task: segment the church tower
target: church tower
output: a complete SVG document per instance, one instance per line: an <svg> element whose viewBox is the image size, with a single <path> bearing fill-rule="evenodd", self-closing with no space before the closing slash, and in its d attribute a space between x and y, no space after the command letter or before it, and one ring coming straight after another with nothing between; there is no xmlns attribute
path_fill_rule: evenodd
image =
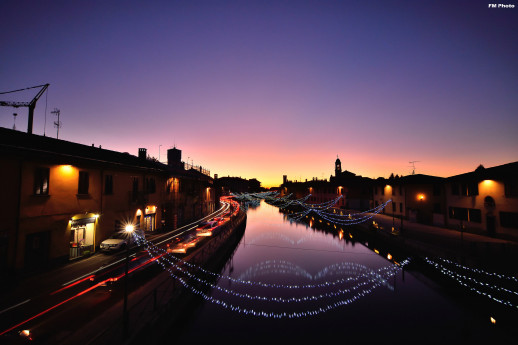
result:
<svg viewBox="0 0 518 345"><path fill-rule="evenodd" d="M341 166L341 162L337 154L337 158L335 162L335 177L337 177L341 174L342 170Z"/></svg>

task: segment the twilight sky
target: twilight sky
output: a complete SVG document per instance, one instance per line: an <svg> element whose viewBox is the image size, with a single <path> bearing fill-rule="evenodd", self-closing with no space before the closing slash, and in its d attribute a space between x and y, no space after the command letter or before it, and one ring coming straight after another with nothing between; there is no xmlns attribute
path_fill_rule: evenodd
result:
<svg viewBox="0 0 518 345"><path fill-rule="evenodd" d="M45 1L3 0L0 5L0 92L50 83L49 91L37 103L33 133L55 137L53 108L61 109L60 139L136 154L139 147L145 147L152 156L166 158L165 150L175 145L183 151L183 157L218 174L260 179L264 186L280 185L284 173L291 179L330 178L337 153L344 169L369 177L388 176L392 173L406 175L411 172L409 161L416 161L417 173L449 176L474 170L479 163L488 167L518 160L518 1L505 1L516 6L510 9L490 9L486 0L389 1ZM27 108L0 107L0 127L13 128L13 112L17 112L16 129L27 130ZM31 100L36 90L0 96L0 100Z"/></svg>

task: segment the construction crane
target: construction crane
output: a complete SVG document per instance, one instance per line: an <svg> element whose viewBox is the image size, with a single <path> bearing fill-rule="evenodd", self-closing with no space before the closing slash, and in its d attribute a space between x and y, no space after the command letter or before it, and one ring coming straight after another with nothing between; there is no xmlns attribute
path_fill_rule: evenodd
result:
<svg viewBox="0 0 518 345"><path fill-rule="evenodd" d="M410 161L409 163L413 165L411 167L413 168L412 173L412 175L415 175L415 163L417 162L421 162L419 161Z"/></svg>
<svg viewBox="0 0 518 345"><path fill-rule="evenodd" d="M43 84L45 85L40 85L23 89L16 90L4 92L1 92L0 95L17 92L35 88L41 88L35 97L29 102L2 101L0 99L0 106L10 106L15 108L24 107L28 107L29 111L28 126L27 133L32 134L33 128L33 123L34 111L36 104L38 100L47 89L50 84Z"/></svg>

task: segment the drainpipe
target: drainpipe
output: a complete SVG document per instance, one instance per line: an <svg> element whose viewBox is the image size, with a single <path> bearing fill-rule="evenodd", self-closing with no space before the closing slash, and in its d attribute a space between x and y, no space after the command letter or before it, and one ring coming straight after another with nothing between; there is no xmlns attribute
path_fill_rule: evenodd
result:
<svg viewBox="0 0 518 345"><path fill-rule="evenodd" d="M15 231L14 256L13 269L16 270L18 252L18 248L20 229L21 208L22 188L22 178L23 162L21 159L19 162L19 173L18 180L19 184L18 197L18 202L15 223Z"/></svg>

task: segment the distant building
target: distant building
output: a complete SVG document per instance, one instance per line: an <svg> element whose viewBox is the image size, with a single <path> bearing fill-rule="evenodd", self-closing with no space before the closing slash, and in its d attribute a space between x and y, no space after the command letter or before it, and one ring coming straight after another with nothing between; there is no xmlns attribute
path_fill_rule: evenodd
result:
<svg viewBox="0 0 518 345"><path fill-rule="evenodd" d="M443 188L445 178L427 175L417 174L396 178L386 179L380 178L374 181L373 196L373 208L390 200L392 200L383 211L384 214L393 215L398 218L402 217L411 221L416 222L441 226L445 225L444 213L445 209L445 198Z"/></svg>
<svg viewBox="0 0 518 345"><path fill-rule="evenodd" d="M335 174L330 176L329 181L315 178L303 182L291 181L284 175L282 185L278 188L281 195L294 194L293 198L301 198L311 194L308 203L323 203L342 195L343 197L335 207L346 209L365 210L381 205L391 200L382 212L387 215L410 221L505 238L518 239L518 161L486 169L481 166L472 172L446 178L420 174L398 177L371 179L358 176L346 170L342 172L342 163L338 157L334 165Z"/></svg>
<svg viewBox="0 0 518 345"><path fill-rule="evenodd" d="M261 182L254 178L249 180L238 177L229 177L231 176L223 177L216 177L219 175L215 175L214 184L215 188L218 192L218 195L230 195L230 193L252 193L259 192L264 190L261 186Z"/></svg>
<svg viewBox="0 0 518 345"><path fill-rule="evenodd" d="M311 180L303 182L296 182L288 180L285 174L283 178L284 182L281 186L282 195L293 193L296 198L300 198L312 194L306 202L315 204L325 202L336 198L342 195L342 197L335 206L344 209L366 210L370 207L372 198L372 180L355 174L348 171L342 171L341 162L338 157L335 162L335 176L330 176L330 180L314 178Z"/></svg>
<svg viewBox="0 0 518 345"><path fill-rule="evenodd" d="M41 136L0 128L0 186L2 197L0 203L0 270L15 270L36 268L55 261L74 259L95 252L102 241L128 223L132 223L147 231L156 231L163 228L173 228L179 224L214 210L215 204L211 178L197 171L185 171L179 161L182 152L175 149L167 157L172 159L169 165L148 159L146 149L140 147L138 157L128 154Z"/></svg>

